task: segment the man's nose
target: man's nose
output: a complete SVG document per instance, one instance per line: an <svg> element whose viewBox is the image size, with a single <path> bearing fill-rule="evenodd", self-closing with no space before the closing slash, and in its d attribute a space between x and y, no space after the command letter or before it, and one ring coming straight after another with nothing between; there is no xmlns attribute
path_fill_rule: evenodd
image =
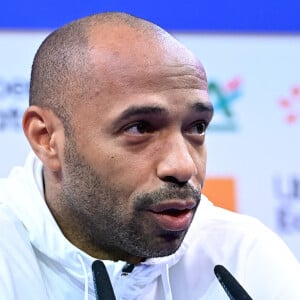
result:
<svg viewBox="0 0 300 300"><path fill-rule="evenodd" d="M193 157L191 153L190 145L185 141L184 137L180 135L181 136L177 138L173 138L171 141L167 141L164 146L161 154L161 158L158 164L157 169L157 175L161 180L168 181L172 180L177 182L184 183L189 181L193 176L197 175L197 167Z"/></svg>

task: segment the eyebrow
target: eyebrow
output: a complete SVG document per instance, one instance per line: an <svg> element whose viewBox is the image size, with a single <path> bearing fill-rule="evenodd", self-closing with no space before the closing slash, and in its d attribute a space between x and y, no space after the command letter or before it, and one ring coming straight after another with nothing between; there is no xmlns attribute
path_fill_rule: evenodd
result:
<svg viewBox="0 0 300 300"><path fill-rule="evenodd" d="M120 116L117 118L117 122L128 119L129 118L136 115L148 115L152 114L161 115L168 115L168 111L166 109L159 106L131 106L122 112Z"/></svg>
<svg viewBox="0 0 300 300"><path fill-rule="evenodd" d="M131 117L139 115L154 115L152 114L159 115L169 115L169 112L165 108L158 106L132 106L123 111L117 119L115 123L118 123ZM209 112L213 115L213 107L211 103L209 102L201 103L203 102L196 102L191 105L191 110L197 112L201 113L205 112Z"/></svg>
<svg viewBox="0 0 300 300"><path fill-rule="evenodd" d="M213 106L211 102L197 102L193 104L192 103L191 108L192 110L198 112L211 112L209 113L213 114L214 110Z"/></svg>

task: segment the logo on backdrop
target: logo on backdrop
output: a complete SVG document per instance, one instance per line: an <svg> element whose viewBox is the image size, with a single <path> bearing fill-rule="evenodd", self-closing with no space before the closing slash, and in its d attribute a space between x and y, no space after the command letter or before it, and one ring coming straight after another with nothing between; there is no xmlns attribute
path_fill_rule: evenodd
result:
<svg viewBox="0 0 300 300"><path fill-rule="evenodd" d="M273 178L273 191L276 198L278 199L279 203L276 214L277 221L277 225L279 230L284 233L300 233L300 176L294 176L277 176Z"/></svg>
<svg viewBox="0 0 300 300"><path fill-rule="evenodd" d="M235 131L237 128L237 122L234 111L234 106L237 100L240 100L242 94L241 85L241 78L237 77L230 80L222 85L215 81L210 81L208 86L210 98L213 104L215 113L213 120L208 130L217 131Z"/></svg>
<svg viewBox="0 0 300 300"><path fill-rule="evenodd" d="M292 86L287 94L279 99L278 103L283 113L283 119L287 124L292 125L300 122L300 85L295 85L293 86Z"/></svg>
<svg viewBox="0 0 300 300"><path fill-rule="evenodd" d="M236 183L235 177L209 177L206 178L203 190L203 194L207 196L215 205L232 211L236 211L237 209Z"/></svg>
<svg viewBox="0 0 300 300"><path fill-rule="evenodd" d="M28 105L29 84L28 80L24 79L18 79L16 78L12 79L8 79L0 77L0 131L13 130L17 131L21 129L21 124L22 116L24 111Z"/></svg>

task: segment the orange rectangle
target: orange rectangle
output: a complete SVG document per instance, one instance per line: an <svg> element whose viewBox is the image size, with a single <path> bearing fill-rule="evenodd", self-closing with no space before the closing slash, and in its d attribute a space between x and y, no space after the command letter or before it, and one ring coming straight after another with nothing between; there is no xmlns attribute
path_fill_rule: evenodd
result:
<svg viewBox="0 0 300 300"><path fill-rule="evenodd" d="M203 193L205 195L217 206L233 211L237 211L236 195L235 186L235 182L234 178L228 177L211 177L206 179L204 186Z"/></svg>

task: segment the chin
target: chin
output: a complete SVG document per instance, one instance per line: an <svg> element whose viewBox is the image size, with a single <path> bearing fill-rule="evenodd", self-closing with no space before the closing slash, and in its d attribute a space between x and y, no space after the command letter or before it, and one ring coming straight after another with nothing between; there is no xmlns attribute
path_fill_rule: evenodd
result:
<svg viewBox="0 0 300 300"><path fill-rule="evenodd" d="M181 245L184 237L185 236L185 232L170 232L168 233L160 236L159 247L156 248L153 252L151 256L152 257L161 257L170 255L176 252Z"/></svg>

